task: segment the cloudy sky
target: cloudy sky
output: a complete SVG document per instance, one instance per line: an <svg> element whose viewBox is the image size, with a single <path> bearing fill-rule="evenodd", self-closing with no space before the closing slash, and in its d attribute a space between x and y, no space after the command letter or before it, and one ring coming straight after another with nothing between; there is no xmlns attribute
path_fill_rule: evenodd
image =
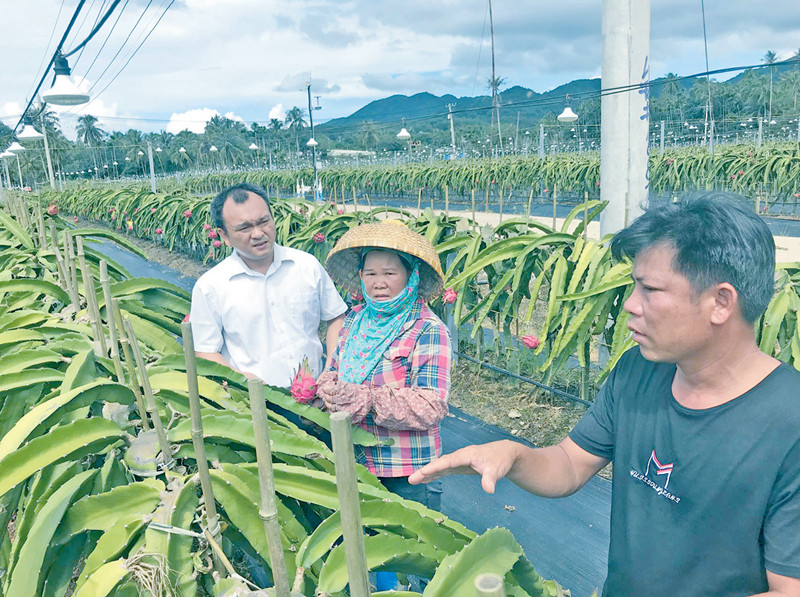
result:
<svg viewBox="0 0 800 597"><path fill-rule="evenodd" d="M90 90L94 101L80 109L70 108L61 118L69 136L78 113L98 115L105 130L202 130L205 121L216 113L263 124L294 106L307 107L306 80L323 109L314 113L316 123L347 115L373 100L395 94L433 93L466 96L486 94L486 80L491 71L488 0L125 0L84 50L69 59L74 74ZM493 0L497 75L505 78L506 86L521 85L541 93L574 79L601 76L601 0L522 1ZM0 119L13 127L80 1L76 0L0 0ZM709 69L759 64L766 50L773 50L783 60L800 48L800 1L774 0L756 4L748 0L707 0L706 9ZM671 72L684 75L705 71L701 0L651 0L651 78ZM111 0L87 0L64 47L70 51L85 38Z"/></svg>

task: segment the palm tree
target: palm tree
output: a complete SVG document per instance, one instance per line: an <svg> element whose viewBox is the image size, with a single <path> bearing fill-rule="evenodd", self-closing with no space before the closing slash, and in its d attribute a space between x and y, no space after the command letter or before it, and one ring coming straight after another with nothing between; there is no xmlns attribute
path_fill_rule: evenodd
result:
<svg viewBox="0 0 800 597"><path fill-rule="evenodd" d="M365 121L359 126L358 137L365 149L370 149L370 147L374 147L379 138L379 132L376 124L372 121Z"/></svg>
<svg viewBox="0 0 800 597"><path fill-rule="evenodd" d="M98 118L88 114L79 117L76 129L78 140L89 146L96 145L103 141L107 134L98 125Z"/></svg>
<svg viewBox="0 0 800 597"><path fill-rule="evenodd" d="M296 106L285 112L285 120L288 124L288 128L294 132L296 143L296 150L298 154L300 153L299 144L299 129L300 129L306 126L305 115L305 110Z"/></svg>
<svg viewBox="0 0 800 597"><path fill-rule="evenodd" d="M779 78L778 89L779 95L786 98L787 102L790 97L792 98L792 111L796 112L798 105L798 95L800 95L800 71L796 70L792 70L785 73Z"/></svg>
<svg viewBox="0 0 800 597"><path fill-rule="evenodd" d="M773 77L774 71L774 66L770 66L770 76L769 99L769 107L767 121L769 122L772 117ZM763 62L768 65L774 65L777 61L777 56L774 51L768 50L762 59Z"/></svg>
<svg viewBox="0 0 800 597"><path fill-rule="evenodd" d="M98 125L98 118L88 114L78 118L78 124L76 128L76 133L79 141L81 141L90 148L96 172L98 171L97 161L94 150L94 147L100 144L107 135Z"/></svg>

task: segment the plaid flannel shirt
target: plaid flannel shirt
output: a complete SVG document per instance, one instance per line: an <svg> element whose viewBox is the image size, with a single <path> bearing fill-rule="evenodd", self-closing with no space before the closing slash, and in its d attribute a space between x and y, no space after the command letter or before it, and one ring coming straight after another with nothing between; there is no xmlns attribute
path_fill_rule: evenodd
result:
<svg viewBox="0 0 800 597"><path fill-rule="evenodd" d="M422 300L418 299L400 333L385 352L384 357L362 384L372 387L388 386L394 388L417 388L435 391L446 406L450 388L451 345L447 328ZM358 461L379 477L400 477L409 475L441 454L440 424L438 420L427 430L400 430L388 429L374 423L372 411L358 424L381 440L393 439L393 444L370 447L356 446L356 456ZM344 345L355 315L364 307L358 305L346 317L340 334L336 352L331 363L331 370L338 368L338 356Z"/></svg>

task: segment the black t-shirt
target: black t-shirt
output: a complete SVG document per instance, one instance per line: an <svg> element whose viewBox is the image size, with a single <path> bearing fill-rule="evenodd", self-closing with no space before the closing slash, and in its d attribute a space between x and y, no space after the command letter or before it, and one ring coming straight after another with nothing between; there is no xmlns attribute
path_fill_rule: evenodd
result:
<svg viewBox="0 0 800 597"><path fill-rule="evenodd" d="M720 406L696 411L682 406L672 396L671 385L677 366L645 361L637 347L622 357L590 409L570 434L571 439L588 452L614 461L608 578L603 591L604 597L625 595L740 596L767 591L766 571L800 578L800 372L783 363L750 391Z"/></svg>

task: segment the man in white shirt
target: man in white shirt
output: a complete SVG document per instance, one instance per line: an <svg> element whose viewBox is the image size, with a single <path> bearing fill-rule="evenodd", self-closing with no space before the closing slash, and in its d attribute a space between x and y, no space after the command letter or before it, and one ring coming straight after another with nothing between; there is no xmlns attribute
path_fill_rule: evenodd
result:
<svg viewBox="0 0 800 597"><path fill-rule="evenodd" d="M221 229L221 235L226 245L234 249L232 254L198 279L193 289L190 319L197 356L226 365L251 377L258 377L270 385L288 387L301 362L306 358L315 377L322 371L322 345L319 339L319 327L322 320L327 323L326 342L328 359L334 351L346 308L326 271L316 258L308 253L275 244L276 229L266 191L258 186L243 183L223 190L212 202L211 214L214 225Z"/></svg>

